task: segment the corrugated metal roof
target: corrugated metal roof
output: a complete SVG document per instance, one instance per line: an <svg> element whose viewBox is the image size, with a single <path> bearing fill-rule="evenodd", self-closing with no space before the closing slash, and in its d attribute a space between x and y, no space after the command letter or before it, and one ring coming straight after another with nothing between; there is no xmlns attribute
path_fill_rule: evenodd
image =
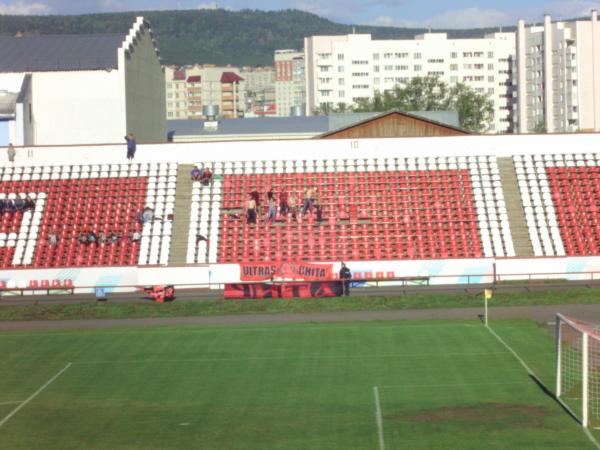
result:
<svg viewBox="0 0 600 450"><path fill-rule="evenodd" d="M95 35L44 35L17 37L0 36L0 72L70 71L79 70L117 69L117 50L125 39L125 34L97 34Z"/></svg>
<svg viewBox="0 0 600 450"><path fill-rule="evenodd" d="M328 118L325 116L311 116L307 117L269 117L234 119L218 119L218 129L204 130L204 121L200 120L167 120L167 126L168 130L175 131L175 136L194 136L227 135L262 134L281 134L304 133L312 133L319 134L328 131Z"/></svg>
<svg viewBox="0 0 600 450"><path fill-rule="evenodd" d="M347 127L383 115L376 112L368 112L366 113L347 113L333 114L329 116L303 116L281 117L270 117L227 119L219 119L217 129L204 130L204 120L167 120L168 130L175 132L175 136L255 135L266 134L295 134L312 133L318 135ZM410 114L430 120L434 118L446 125L454 127L458 125L458 114L453 111L417 111Z"/></svg>

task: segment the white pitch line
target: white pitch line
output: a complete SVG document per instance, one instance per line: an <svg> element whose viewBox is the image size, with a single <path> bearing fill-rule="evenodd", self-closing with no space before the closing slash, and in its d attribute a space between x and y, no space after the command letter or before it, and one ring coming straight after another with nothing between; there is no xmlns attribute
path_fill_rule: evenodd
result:
<svg viewBox="0 0 600 450"><path fill-rule="evenodd" d="M81 361L75 361L74 364L81 365L108 364L112 365L119 364L147 364L152 363L156 364L173 363L231 362L244 361L272 361L287 360L291 361L298 360L326 360L330 359L335 360L369 359L392 358L424 358L448 356L454 356L458 357L463 356L479 356L477 357L505 354L509 353L505 351L500 352L479 352L451 353L407 353L372 355L374 354L362 355L329 355L285 356L246 357L214 358L178 359L150 360L127 360Z"/></svg>
<svg viewBox="0 0 600 450"><path fill-rule="evenodd" d="M376 420L378 432L379 450L385 450L385 446L383 428L383 423L382 412L380 403L379 390L377 386L374 386L373 389L375 401L375 406Z"/></svg>
<svg viewBox="0 0 600 450"><path fill-rule="evenodd" d="M527 385L531 382L521 381L523 382L480 382L470 383L466 382L460 383L450 383L428 384L413 384L391 385L387 385L379 386L378 385L379 389L392 388L414 388L423 387L427 388L444 387L450 387L473 386L490 386L513 385Z"/></svg>
<svg viewBox="0 0 600 450"><path fill-rule="evenodd" d="M536 374L525 362L517 353L514 349L513 349L488 325L485 326L493 336L512 354L527 372L531 376L536 380L549 392L551 392L545 384L541 380ZM591 432L586 427L582 427L584 433L595 447L600 450L600 444L595 438ZM561 399L557 398L557 399L566 409L570 411L570 409Z"/></svg>
<svg viewBox="0 0 600 450"><path fill-rule="evenodd" d="M18 404L23 402L23 400L18 400L20 401L10 401L0 402L0 405L7 405L14 404Z"/></svg>
<svg viewBox="0 0 600 450"><path fill-rule="evenodd" d="M36 391L29 397L21 403L15 408L5 417L0 422L0 428L9 420L19 411L31 401L53 382L69 368L72 364L70 361L66 366L57 373Z"/></svg>

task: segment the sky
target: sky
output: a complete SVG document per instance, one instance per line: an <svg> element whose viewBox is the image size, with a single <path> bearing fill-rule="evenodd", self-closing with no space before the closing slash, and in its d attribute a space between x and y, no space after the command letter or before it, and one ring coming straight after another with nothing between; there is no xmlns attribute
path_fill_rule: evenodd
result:
<svg viewBox="0 0 600 450"><path fill-rule="evenodd" d="M170 1L158 0L0 0L0 14L79 14L137 10L194 9L213 9L220 8L233 10L246 9L276 10L281 9L297 9L313 13L337 22L349 24L376 25L409 27L462 28L489 27L505 25L516 25L517 21L522 18L528 22L539 22L545 14L549 14L555 19L564 19L589 15L590 10L595 8L600 10L600 0L455 0L451 2L444 0L255 0L174 0Z"/></svg>

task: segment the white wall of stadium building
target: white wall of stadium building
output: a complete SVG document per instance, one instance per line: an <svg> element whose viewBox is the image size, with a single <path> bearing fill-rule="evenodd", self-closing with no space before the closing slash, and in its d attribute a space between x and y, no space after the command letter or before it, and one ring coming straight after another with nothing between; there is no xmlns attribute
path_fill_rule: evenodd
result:
<svg viewBox="0 0 600 450"><path fill-rule="evenodd" d="M128 132L133 132L138 142L166 142L166 124L164 75L149 25L142 17L138 17L119 47L113 50L117 55L118 67L114 69L35 71L29 72L31 80L22 102L17 104L16 119L9 122L9 137L16 145L47 145L98 144L108 142L121 142ZM0 88L16 76L23 77L27 73L0 73Z"/></svg>
<svg viewBox="0 0 600 450"><path fill-rule="evenodd" d="M469 136L424 138L385 139L286 141L285 147L278 141L155 144L139 145L135 162L156 162L199 163L213 161L252 161L319 160L404 157L422 158L460 156L498 156L564 154L596 154L600 144L600 133L585 134ZM494 273L503 279L525 279L531 276L565 278L573 280L590 279L592 272L600 272L600 257L540 257L536 258L502 258L366 261L347 261L354 272L375 274L393 272L395 276L431 276L431 284L476 283L492 282ZM31 280L70 280L83 291L91 291L93 286L117 286L121 290L134 290L135 286L164 283L192 286L238 282L240 277L239 266L235 264L191 264L182 266L157 266L86 268L22 269L0 271L0 280L10 286L26 287ZM85 146L42 146L18 148L16 164L26 166L124 163L125 159L125 145ZM6 151L0 151L0 164L7 164ZM339 269L339 262L334 264L334 271Z"/></svg>
<svg viewBox="0 0 600 450"><path fill-rule="evenodd" d="M462 82L483 94L489 94L494 104L494 119L488 132L497 133L511 131L513 102L512 69L515 57L515 33L500 33L487 34L484 38L472 39L448 39L446 33L427 33L410 40L373 40L369 34L356 34L341 36L316 36L305 38L307 113L311 113L323 103L334 105L339 103L354 104L358 98L372 98L375 92L383 92L418 76L436 75L445 82L452 84Z"/></svg>

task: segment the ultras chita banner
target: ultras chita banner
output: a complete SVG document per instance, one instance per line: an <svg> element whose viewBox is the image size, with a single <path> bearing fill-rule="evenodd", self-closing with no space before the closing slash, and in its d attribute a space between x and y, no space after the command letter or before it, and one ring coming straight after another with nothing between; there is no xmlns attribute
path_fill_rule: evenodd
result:
<svg viewBox="0 0 600 450"><path fill-rule="evenodd" d="M311 281L328 280L332 280L332 264L312 264L301 262L282 262L278 263L244 263L240 264L240 277L241 281L262 281L271 280L275 278L282 279L289 279Z"/></svg>

